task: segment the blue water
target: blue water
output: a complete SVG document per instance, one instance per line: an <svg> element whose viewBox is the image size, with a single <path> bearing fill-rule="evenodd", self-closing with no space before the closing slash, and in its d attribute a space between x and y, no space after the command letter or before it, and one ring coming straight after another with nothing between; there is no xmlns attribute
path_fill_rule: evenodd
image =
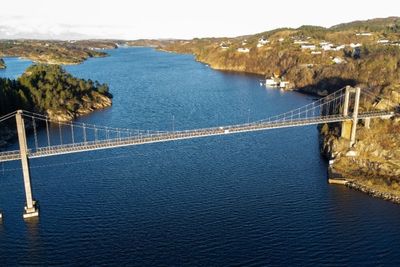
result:
<svg viewBox="0 0 400 267"><path fill-rule="evenodd" d="M318 133L315 126L311 126L153 144L37 159L31 161L34 197L40 201L40 219L24 223L22 216L24 197L21 172L19 162L0 165L0 204L4 217L0 227L0 265L85 265L176 266L351 265L400 265L400 206L339 186L328 185L326 180L327 164L319 154ZM117 127L162 130L183 129L240 123L257 120L309 103L313 99L304 95L259 87L259 77L215 71L200 63L194 61L192 56L165 53L145 48L109 50L110 57L91 59L78 66L68 66L67 70L77 76L108 83L114 96L113 107L80 118L79 121ZM26 66L16 59L6 59L8 77L18 76Z"/></svg>
<svg viewBox="0 0 400 267"><path fill-rule="evenodd" d="M25 69L31 65L32 63L30 60L22 59L15 57L5 57L7 58L3 58L6 64L6 68L4 69L0 69L0 77L5 78L15 79L19 77Z"/></svg>

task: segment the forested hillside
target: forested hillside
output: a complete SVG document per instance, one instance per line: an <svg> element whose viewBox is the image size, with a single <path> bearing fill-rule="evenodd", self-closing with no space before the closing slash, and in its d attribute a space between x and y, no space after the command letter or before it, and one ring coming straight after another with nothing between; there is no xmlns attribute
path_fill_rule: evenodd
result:
<svg viewBox="0 0 400 267"><path fill-rule="evenodd" d="M17 109L33 110L40 113L57 114L67 114L71 119L81 113L85 113L84 108L92 108L103 105L107 106L111 103L110 99L112 96L109 92L108 86L95 81L80 79L74 77L65 71L61 66L55 65L44 65L40 64L29 67L21 77L16 80L4 79L0 79L0 115L4 115Z"/></svg>

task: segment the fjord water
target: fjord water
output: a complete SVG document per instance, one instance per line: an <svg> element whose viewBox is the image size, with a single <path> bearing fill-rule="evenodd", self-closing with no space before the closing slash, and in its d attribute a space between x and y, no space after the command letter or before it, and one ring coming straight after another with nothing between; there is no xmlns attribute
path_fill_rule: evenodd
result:
<svg viewBox="0 0 400 267"><path fill-rule="evenodd" d="M27 222L22 221L24 201L22 178L19 162L9 163L0 166L0 204L4 217L0 227L0 264L4 266L13 265L78 265L187 266L334 265L399 265L400 261L398 256L400 240L400 206L342 187L328 185L326 179L327 162L319 155L318 134L316 126L311 126L153 144L67 155L31 160L34 197L40 201L40 219ZM194 61L192 56L165 53L146 48L128 48L109 51L110 57L91 59L80 65L65 67L76 76L108 83L114 96L113 107L82 117L79 121L115 127L163 130L188 129L253 121L301 106L312 101L310 96L259 87L259 77L215 71L204 65ZM0 75L14 77L21 73L27 64L13 59L6 59L7 73L0 71Z"/></svg>

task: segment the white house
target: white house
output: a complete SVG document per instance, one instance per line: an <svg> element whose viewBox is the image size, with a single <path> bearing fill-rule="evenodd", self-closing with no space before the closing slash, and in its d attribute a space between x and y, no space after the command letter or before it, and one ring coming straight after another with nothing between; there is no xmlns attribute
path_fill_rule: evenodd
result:
<svg viewBox="0 0 400 267"><path fill-rule="evenodd" d="M257 46L257 48L263 47L264 45L260 43L258 43Z"/></svg>
<svg viewBox="0 0 400 267"><path fill-rule="evenodd" d="M329 43L322 45L321 44L321 48L325 51L328 51L332 50L333 44Z"/></svg>
<svg viewBox="0 0 400 267"><path fill-rule="evenodd" d="M219 45L221 49L225 50L229 48L229 44L225 43L220 43L220 45Z"/></svg>
<svg viewBox="0 0 400 267"><path fill-rule="evenodd" d="M341 46L338 46L334 49L337 51L339 51L345 48L345 45L339 45Z"/></svg>
<svg viewBox="0 0 400 267"><path fill-rule="evenodd" d="M296 40L295 39L294 44L307 44L310 42L306 41L300 40Z"/></svg>
<svg viewBox="0 0 400 267"><path fill-rule="evenodd" d="M381 44L385 44L389 43L389 40L385 39L380 39L382 40L378 40L377 43Z"/></svg>
<svg viewBox="0 0 400 267"><path fill-rule="evenodd" d="M265 38L266 37L262 37L258 40L258 44L264 45L269 43L270 41Z"/></svg>
<svg viewBox="0 0 400 267"><path fill-rule="evenodd" d="M314 50L316 49L316 46L315 45L307 44L303 44L302 46L301 44L301 49L305 49Z"/></svg>
<svg viewBox="0 0 400 267"><path fill-rule="evenodd" d="M243 48L241 47L237 49L238 52L243 53L249 53L250 49L249 51L249 48Z"/></svg>
<svg viewBox="0 0 400 267"><path fill-rule="evenodd" d="M280 42L282 42L286 39L282 38L279 38L278 41Z"/></svg>
<svg viewBox="0 0 400 267"><path fill-rule="evenodd" d="M311 54L316 55L322 54L322 52L320 51L311 51Z"/></svg>
<svg viewBox="0 0 400 267"><path fill-rule="evenodd" d="M340 64L345 62L342 58L338 57L336 57L331 60L336 64Z"/></svg>
<svg viewBox="0 0 400 267"><path fill-rule="evenodd" d="M356 36L372 36L372 33L368 32L362 32L360 33L356 33Z"/></svg>
<svg viewBox="0 0 400 267"><path fill-rule="evenodd" d="M351 43L350 46L351 48L355 48L360 47L363 45L359 43L353 44L355 43Z"/></svg>

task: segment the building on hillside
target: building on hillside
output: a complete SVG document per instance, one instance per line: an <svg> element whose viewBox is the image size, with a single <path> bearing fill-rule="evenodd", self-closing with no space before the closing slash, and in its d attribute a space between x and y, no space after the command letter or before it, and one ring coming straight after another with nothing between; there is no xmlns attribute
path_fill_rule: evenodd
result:
<svg viewBox="0 0 400 267"><path fill-rule="evenodd" d="M279 38L278 41L280 42L282 42L286 39L284 38Z"/></svg>
<svg viewBox="0 0 400 267"><path fill-rule="evenodd" d="M345 60L340 57L334 57L332 60L332 62L336 64L340 64L345 63Z"/></svg>
<svg viewBox="0 0 400 267"><path fill-rule="evenodd" d="M338 46L333 50L338 51L339 51L345 48L345 45L340 45Z"/></svg>
<svg viewBox="0 0 400 267"><path fill-rule="evenodd" d="M359 32L361 33L356 33L356 36L372 36L372 33L368 32Z"/></svg>
<svg viewBox="0 0 400 267"><path fill-rule="evenodd" d="M333 50L333 48L332 50L333 44L329 43L328 43L321 45L321 47L324 51L328 51Z"/></svg>
<svg viewBox="0 0 400 267"><path fill-rule="evenodd" d="M311 51L311 54L314 55L319 55L323 53L320 51Z"/></svg>
<svg viewBox="0 0 400 267"><path fill-rule="evenodd" d="M262 37L258 40L258 44L265 45L269 43L270 43L270 41L264 37Z"/></svg>
<svg viewBox="0 0 400 267"><path fill-rule="evenodd" d="M351 48L355 48L360 47L363 45L359 43L353 44L355 43L351 43L350 46Z"/></svg>
<svg viewBox="0 0 400 267"><path fill-rule="evenodd" d="M379 44L388 44L390 41L386 39L381 39L376 42Z"/></svg>
<svg viewBox="0 0 400 267"><path fill-rule="evenodd" d="M249 53L250 49L249 51L249 48L245 48L241 47L237 49L238 52L243 53Z"/></svg>
<svg viewBox="0 0 400 267"><path fill-rule="evenodd" d="M229 49L230 45L229 47L229 44L222 42L223 43L219 43L221 44L219 45L221 49L223 49L224 50Z"/></svg>
<svg viewBox="0 0 400 267"><path fill-rule="evenodd" d="M303 45L304 44L308 44L309 42L308 41L300 40L294 40L294 44L299 44Z"/></svg>
<svg viewBox="0 0 400 267"><path fill-rule="evenodd" d="M316 46L315 45L307 44L303 44L302 46L301 44L301 49L306 50L307 49L311 50L315 50L316 48Z"/></svg>

